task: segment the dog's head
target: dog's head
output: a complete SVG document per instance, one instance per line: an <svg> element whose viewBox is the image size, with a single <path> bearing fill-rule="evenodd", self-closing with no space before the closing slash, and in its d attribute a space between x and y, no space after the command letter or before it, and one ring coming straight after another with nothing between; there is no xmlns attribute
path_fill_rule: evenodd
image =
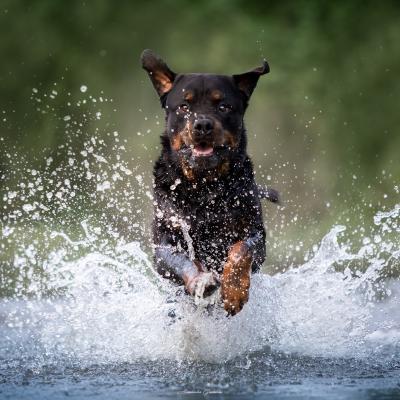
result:
<svg viewBox="0 0 400 400"><path fill-rule="evenodd" d="M141 56L143 68L147 71L154 86L161 100L162 105L166 112L166 132L169 140L172 156L180 162L184 173L189 178L205 171L216 170L221 173L229 170L230 163L238 152L244 152L246 144L245 131L243 127L243 116L249 100L260 76L269 72L269 67L266 61L260 67L245 73L231 76L193 73L187 74L177 74L171 71L164 61L150 50L145 50Z"/></svg>

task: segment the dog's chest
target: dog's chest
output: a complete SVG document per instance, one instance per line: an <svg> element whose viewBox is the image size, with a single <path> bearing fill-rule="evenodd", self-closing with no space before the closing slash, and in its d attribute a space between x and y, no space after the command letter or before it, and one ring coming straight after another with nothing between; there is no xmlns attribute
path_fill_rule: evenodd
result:
<svg viewBox="0 0 400 400"><path fill-rule="evenodd" d="M238 199L230 197L221 198L218 194L211 194L207 196L202 196L201 201L197 201L179 211L184 213L186 225L183 229L188 229L188 232L193 242L194 249L198 258L202 259L207 258L220 263L225 257L228 248L243 236L245 225L244 221L246 220L244 206Z"/></svg>

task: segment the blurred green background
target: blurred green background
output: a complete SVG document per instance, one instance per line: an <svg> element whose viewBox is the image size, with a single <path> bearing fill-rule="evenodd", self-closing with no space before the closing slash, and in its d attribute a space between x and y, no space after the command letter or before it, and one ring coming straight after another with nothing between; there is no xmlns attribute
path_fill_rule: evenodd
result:
<svg viewBox="0 0 400 400"><path fill-rule="evenodd" d="M261 78L252 98L246 116L246 124L249 135L249 153L253 159L258 181L281 190L285 207L265 206L266 223L269 233L267 270L272 272L302 260L306 252L336 223L343 223L356 233L373 225L372 217L377 211L389 209L399 202L400 164L400 111L400 5L398 1L286 1L220 0L198 1L171 0L147 1L124 1L0 0L0 144L1 192L6 193L23 178L23 168L14 174L20 157L28 167L39 171L45 167L44 158L51 156L60 164L71 156L71 148L79 152L92 129L105 140L105 155L113 156L114 147L106 145L111 132L117 130L126 150L123 156L130 168L143 176L147 186L151 186L151 166L159 152L159 136L162 131L163 116L158 99L138 59L143 49L150 48L159 53L175 72L211 72L227 74L240 73L259 65L263 57L269 61L271 73ZM71 100L82 96L81 85L88 86L88 95L105 97L114 101L103 104L103 118L85 121L84 134L66 138L64 115L71 115ZM143 196L136 218L148 227L151 216L151 200ZM20 206L16 200L0 211L3 223L12 208ZM79 103L79 115L84 114L93 104ZM90 198L81 207L90 208ZM69 151L61 151L67 141ZM64 214L72 214L72 210L63 210ZM139 221L125 221L128 225Z"/></svg>

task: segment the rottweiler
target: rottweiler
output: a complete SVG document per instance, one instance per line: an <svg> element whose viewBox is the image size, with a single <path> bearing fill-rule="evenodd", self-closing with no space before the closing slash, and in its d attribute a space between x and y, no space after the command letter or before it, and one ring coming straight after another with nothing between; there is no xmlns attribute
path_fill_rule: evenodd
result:
<svg viewBox="0 0 400 400"><path fill-rule="evenodd" d="M231 315L238 313L249 299L250 274L258 271L265 258L265 233L260 199L265 198L278 203L278 192L269 188L262 188L255 183L252 163L247 153L247 139L243 118L251 96L260 76L269 72L269 64L264 60L263 65L248 72L231 76L201 73L190 73L178 74L172 71L160 57L150 50L144 50L141 57L142 65L147 72L160 98L162 107L166 114L165 130L161 137L162 151L154 167L154 213L153 228L154 260L157 271L163 276L184 287L189 295L207 297L219 287L225 310Z"/></svg>

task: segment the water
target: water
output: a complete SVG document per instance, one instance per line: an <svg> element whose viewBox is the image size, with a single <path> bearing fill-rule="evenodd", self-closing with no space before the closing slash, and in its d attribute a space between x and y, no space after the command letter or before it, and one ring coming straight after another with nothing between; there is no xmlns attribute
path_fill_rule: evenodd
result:
<svg viewBox="0 0 400 400"><path fill-rule="evenodd" d="M47 157L41 172L21 165L24 176L15 187L7 187L3 199L6 210L1 221L1 248L3 256L1 267L0 334L0 398L37 399L80 398L84 397L129 399L158 398L196 399L201 398L234 399L255 398L296 399L300 398L357 399L400 399L400 281L396 278L400 260L400 206L380 212L370 222L370 230L360 229L354 234L347 232L345 226L336 225L317 243L302 264L275 275L259 274L253 276L249 302L237 316L228 319L219 304L209 309L183 294L153 271L150 254L144 239L147 227L138 217L142 204L151 202L151 194L142 177L130 169L121 156L122 147L115 132L111 135L113 156L103 150L110 146L89 133L84 148L74 152L67 142L68 156L60 169L53 167L53 159ZM72 118L61 118L69 135L76 133ZM88 197L99 213L78 208ZM118 230L124 220L130 228L130 235L121 235ZM106 210L121 216L121 220L110 219ZM139 189L129 185L131 180L137 181ZM95 120L99 114L97 108L92 112Z"/></svg>
<svg viewBox="0 0 400 400"><path fill-rule="evenodd" d="M249 304L236 316L228 319L218 305L212 312L196 306L194 302L154 274L147 254L141 250L139 241L116 246L112 255L97 250L70 262L54 256L47 270L49 285L55 294L62 288L63 295L43 296L3 299L0 304L1 398L52 398L94 396L101 398L143 398L143 394L174 398L177 394L182 398L244 398L251 394L261 397L267 393L274 398L307 398L311 395L327 398L400 398L400 285L398 279L387 279L383 282L378 278L386 263L376 255L383 242L372 249L369 242L354 254L338 241L344 227L335 227L323 239L316 253L304 265L273 276L258 274L253 277ZM347 267L341 273L332 266L361 258L369 264L365 272L354 274ZM395 210L389 214L378 214L379 224L399 217ZM62 239L68 243L72 240L63 234Z"/></svg>

